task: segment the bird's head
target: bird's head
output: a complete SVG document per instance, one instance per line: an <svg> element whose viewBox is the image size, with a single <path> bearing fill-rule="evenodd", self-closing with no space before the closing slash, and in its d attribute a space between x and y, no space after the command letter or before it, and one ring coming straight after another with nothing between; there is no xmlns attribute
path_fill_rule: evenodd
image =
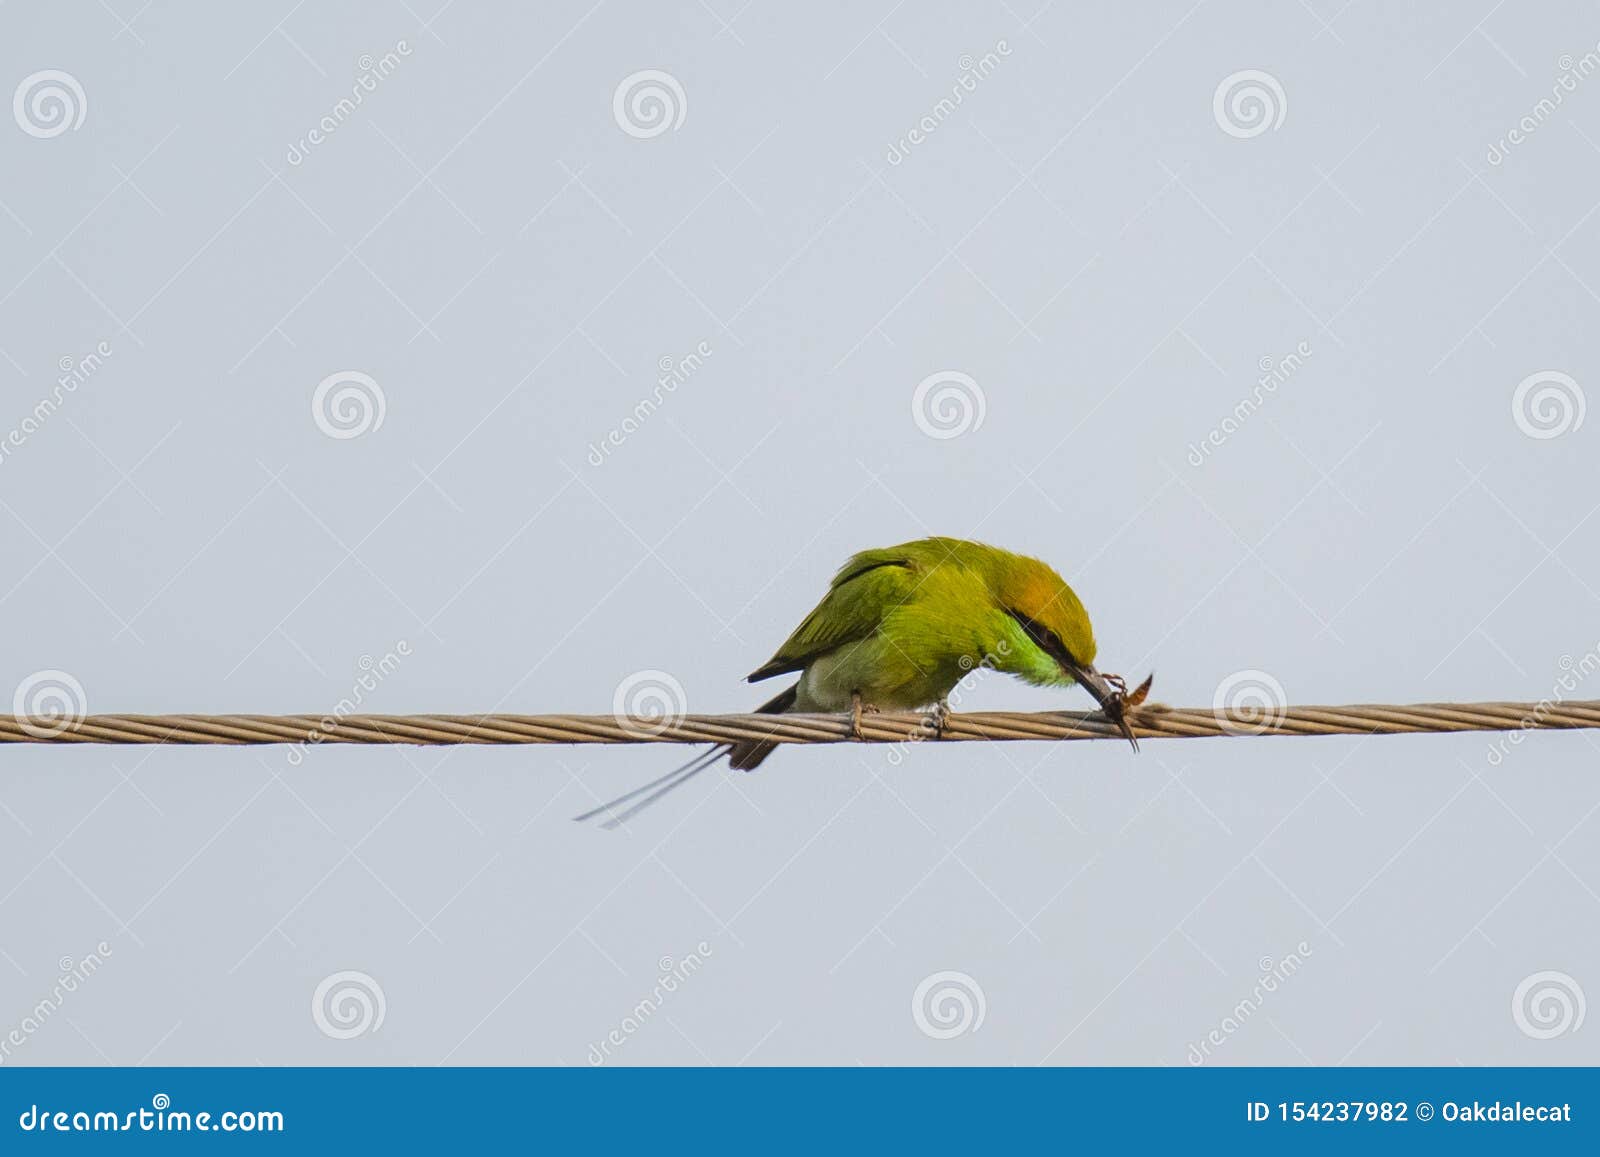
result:
<svg viewBox="0 0 1600 1157"><path fill-rule="evenodd" d="M1020 634L1023 653L998 665L1032 682L1053 685L1079 684L1094 697L1104 714L1115 723L1137 751L1138 743L1124 714L1126 687L1120 677L1103 675L1093 666L1097 648L1088 614L1074 591L1053 569L1040 561L1011 555L989 576L996 601Z"/></svg>

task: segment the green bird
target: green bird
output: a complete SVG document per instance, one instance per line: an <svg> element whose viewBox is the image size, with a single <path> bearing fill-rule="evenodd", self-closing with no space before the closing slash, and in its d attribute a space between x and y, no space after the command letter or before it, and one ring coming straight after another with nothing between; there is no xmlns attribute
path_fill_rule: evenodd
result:
<svg viewBox="0 0 1600 1157"><path fill-rule="evenodd" d="M798 672L799 679L755 710L763 714L851 712L858 729L862 712L932 709L933 730L942 730L950 693L967 673L980 666L1002 671L1039 687L1083 686L1137 750L1123 707L1142 698L1148 684L1129 698L1121 677L1102 675L1094 665L1097 648L1090 619L1079 597L1058 573L1042 561L981 543L946 537L932 537L853 555L836 574L826 595L765 664L746 677L751 683ZM726 755L732 769L750 771L764 761L777 744L753 740L718 745L662 777L575 818L609 817L603 826L616 826ZM615 808L655 789L621 813Z"/></svg>

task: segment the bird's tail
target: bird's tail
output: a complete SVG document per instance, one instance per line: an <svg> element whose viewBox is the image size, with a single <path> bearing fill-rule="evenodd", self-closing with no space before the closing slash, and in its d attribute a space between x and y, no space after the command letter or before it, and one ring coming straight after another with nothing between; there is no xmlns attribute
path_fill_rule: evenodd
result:
<svg viewBox="0 0 1600 1157"><path fill-rule="evenodd" d="M574 818L580 822L603 816L602 828L614 829L715 763L722 755L728 755L730 768L743 771L754 770L772 751L777 745L769 741L752 740L729 744L719 744L703 752L664 775ZM756 713L780 714L792 709L797 699L797 683L756 709ZM619 806L635 799L639 801L621 810Z"/></svg>
<svg viewBox="0 0 1600 1157"><path fill-rule="evenodd" d="M769 741L744 741L730 746L729 765L733 770L748 771L753 770L768 757L778 744ZM796 683L756 709L757 714L781 714L793 710L797 701L799 684Z"/></svg>

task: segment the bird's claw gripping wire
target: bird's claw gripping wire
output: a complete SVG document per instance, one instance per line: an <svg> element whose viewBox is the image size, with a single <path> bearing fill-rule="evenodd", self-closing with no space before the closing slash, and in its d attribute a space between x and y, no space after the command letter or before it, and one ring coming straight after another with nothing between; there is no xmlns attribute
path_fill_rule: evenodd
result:
<svg viewBox="0 0 1600 1157"><path fill-rule="evenodd" d="M850 716L852 737L858 741L866 741L866 737L862 729L862 715L867 714L875 714L879 712L879 707L864 702L860 691L852 692Z"/></svg>

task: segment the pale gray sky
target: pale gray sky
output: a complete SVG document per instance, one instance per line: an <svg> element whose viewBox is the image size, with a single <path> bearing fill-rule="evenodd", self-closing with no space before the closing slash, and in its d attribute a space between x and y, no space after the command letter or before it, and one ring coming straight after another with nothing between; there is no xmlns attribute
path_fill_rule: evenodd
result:
<svg viewBox="0 0 1600 1157"><path fill-rule="evenodd" d="M849 552L929 533L979 537L1053 561L1093 613L1106 670L1156 675L1158 699L1205 706L1228 680L1310 703L1542 697L1600 640L1594 420L1580 420L1598 357L1600 82L1583 70L1600 32L1590 9L1217 4L657 5L648 4L233 6L10 3L0 14L0 77L17 98L0 134L0 505L5 688L75 680L92 711L329 711L373 665L393 667L363 697L376 711L604 711L636 672L665 671L695 711L740 710L759 698L742 680L806 612ZM1597 1063L1600 1037L1512 1015L1517 993L1600 991L1600 789L1592 735L1542 734L1493 761L1491 736L1354 738L922 748L894 767L880 748L785 749L750 778L705 777L618 835L566 817L663 771L677 751L615 748L221 750L10 748L0 780L0 1029L20 1023L70 961L108 944L106 964L13 1054L16 1063L580 1063L615 1030L607 1063L1173 1063L1216 1030L1207 1063ZM1084 705L988 678L967 706ZM691 954L700 962L635 1032L622 1023ZM1301 963L1257 1001L1256 985L1292 953Z"/></svg>

